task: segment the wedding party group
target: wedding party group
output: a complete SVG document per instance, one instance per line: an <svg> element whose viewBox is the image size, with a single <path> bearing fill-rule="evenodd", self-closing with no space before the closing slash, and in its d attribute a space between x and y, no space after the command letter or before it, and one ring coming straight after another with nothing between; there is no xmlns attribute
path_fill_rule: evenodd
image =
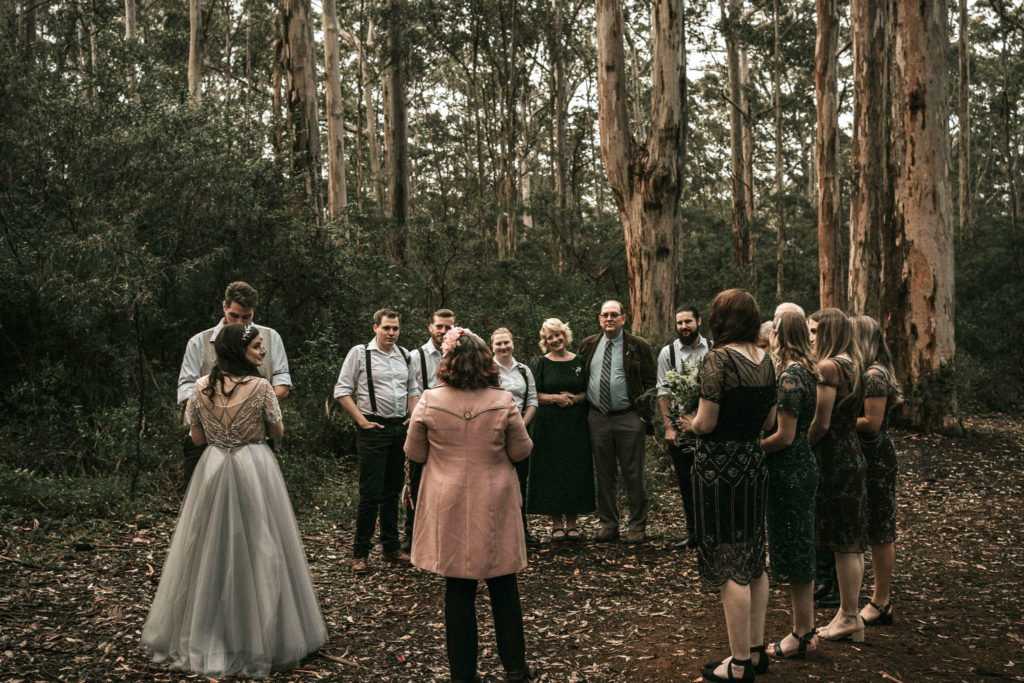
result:
<svg viewBox="0 0 1024 683"><path fill-rule="evenodd" d="M770 659L803 658L825 640L863 641L866 626L893 623L889 585L894 565L896 452L886 432L888 413L902 398L879 322L828 307L806 318L800 306L784 302L764 324L755 298L741 288L720 292L709 306L706 338L699 309L682 305L675 311L676 338L655 357L647 341L624 330L628 315L619 300L604 301L597 313L598 331L573 347L572 329L558 318L547 318L538 332L542 355L528 366L515 359L513 333L500 327L486 339L457 324L453 310L434 311L424 345L409 351L398 344L402 314L386 307L373 314L371 340L347 351L332 395L355 423L359 497L349 570L358 576L369 572L375 531L384 561L415 566L443 577L445 638L451 681L478 681L475 597L480 579L489 591L498 654L508 681L531 681L517 574L528 565L528 548L543 541L529 531L527 514L545 516L547 544L645 542L650 507L645 478L645 445L659 416L683 501L688 536L676 547L695 552L700 577L722 597L730 655L701 669L704 681L749 681L768 671ZM177 391L189 431L184 454L187 489L142 638L154 662L210 676L238 674L260 678L296 663L328 640L292 507L272 447L285 434L280 404L292 386L284 345L276 330L253 323L258 293L245 282L232 282L225 291L221 321L188 341ZM791 597L792 633L769 645L764 634L770 575ZM815 628L815 576L819 597L832 586L839 588L838 610L827 626ZM875 591L866 606L859 605L865 551L871 548ZM596 511L597 529L586 530L578 518ZM619 515L619 480L625 489L629 515Z"/></svg>

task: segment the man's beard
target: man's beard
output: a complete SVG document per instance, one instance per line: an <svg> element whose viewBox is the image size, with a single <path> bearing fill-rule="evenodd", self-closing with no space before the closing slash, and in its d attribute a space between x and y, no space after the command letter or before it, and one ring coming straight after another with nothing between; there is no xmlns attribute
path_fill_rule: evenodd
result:
<svg viewBox="0 0 1024 683"><path fill-rule="evenodd" d="M691 332L687 331L677 331L677 335L682 345L691 346L696 342L699 337L699 331L695 331Z"/></svg>

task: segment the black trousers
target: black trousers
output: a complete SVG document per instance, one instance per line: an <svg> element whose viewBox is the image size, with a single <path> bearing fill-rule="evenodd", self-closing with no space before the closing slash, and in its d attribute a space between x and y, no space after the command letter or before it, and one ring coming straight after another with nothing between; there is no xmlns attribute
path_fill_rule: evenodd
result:
<svg viewBox="0 0 1024 683"><path fill-rule="evenodd" d="M372 546L372 537L379 517L380 529L380 541L384 552L393 552L400 548L398 529L398 509L399 499L404 480L404 448L407 426L397 422L358 431L356 443L359 466L359 502L357 510L353 557L366 558Z"/></svg>
<svg viewBox="0 0 1024 683"><path fill-rule="evenodd" d="M679 444L669 444L669 449L681 494L686 519L687 533L691 540L696 540L694 497L691 474L695 455L696 445L695 439L683 436Z"/></svg>
<svg viewBox="0 0 1024 683"><path fill-rule="evenodd" d="M478 635L475 604L477 580L445 577L445 623L447 652L452 680L473 680L477 674ZM522 614L516 574L486 579L490 597L499 657L506 672L510 674L522 674L526 672L525 649Z"/></svg>

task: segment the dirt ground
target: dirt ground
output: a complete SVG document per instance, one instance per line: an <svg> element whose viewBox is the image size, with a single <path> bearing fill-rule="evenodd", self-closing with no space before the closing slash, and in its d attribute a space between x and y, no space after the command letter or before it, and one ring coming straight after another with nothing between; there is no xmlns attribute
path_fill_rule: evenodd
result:
<svg viewBox="0 0 1024 683"><path fill-rule="evenodd" d="M900 514L894 587L895 625L869 629L864 644L824 643L817 654L805 661L773 662L769 680L918 681L1024 680L1024 457L1024 431L1014 417L978 417L967 421L968 437L953 438L894 431L900 462ZM540 681L698 681L702 664L727 655L724 621L717 596L700 585L694 555L672 546L685 533L677 491L664 490L652 515L651 541L637 546L618 544L544 545L530 554L530 567L520 574L529 662ZM154 592L177 511L166 508L153 524L96 523L82 536L54 535L41 543L32 529L46 520L25 518L4 533L7 546L0 549L0 681L150 681L203 679L150 665L138 638ZM372 574L358 579L349 573L350 530L304 536L311 567L330 632L330 643L295 669L276 672L271 680L417 681L446 680L441 579L416 569L385 564L376 552L371 557ZM501 680L485 591L478 600L481 652L479 667L486 680ZM772 587L766 636L773 641L789 632L787 601L781 589ZM861 601L870 598L870 558ZM818 609L819 624L827 623L831 610Z"/></svg>

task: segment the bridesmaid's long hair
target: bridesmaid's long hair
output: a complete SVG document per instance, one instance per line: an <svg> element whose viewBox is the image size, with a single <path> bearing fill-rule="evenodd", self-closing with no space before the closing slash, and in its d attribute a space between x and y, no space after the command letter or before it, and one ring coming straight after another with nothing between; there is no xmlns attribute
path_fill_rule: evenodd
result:
<svg viewBox="0 0 1024 683"><path fill-rule="evenodd" d="M851 325L848 318L844 312L836 308L826 308L813 313L811 318L819 323L816 336L815 349L819 362L829 359L842 354L849 356L853 363L852 393L859 393L861 385L861 374L863 370L863 362L857 349L853 342Z"/></svg>
<svg viewBox="0 0 1024 683"><path fill-rule="evenodd" d="M850 322L853 340L863 363L865 372L871 367L878 368L895 393L895 403L902 402L902 390L893 366L892 356L883 334L880 324L874 319L868 316L861 315L850 318Z"/></svg>
<svg viewBox="0 0 1024 683"><path fill-rule="evenodd" d="M775 341L771 353L775 366L777 377L790 362L795 363L807 370L817 381L821 379L817 366L817 358L811 345L806 320L803 315L792 311L788 311L779 315L774 322Z"/></svg>
<svg viewBox="0 0 1024 683"><path fill-rule="evenodd" d="M248 383L248 381L237 382L230 392L225 390L225 377L229 375L240 378L247 377L254 378L258 373L257 367L246 358L246 349L260 333L254 324L244 325L236 322L223 327L214 342L217 359L210 373L207 387L203 389L211 401L217 392L216 385L220 384L220 395L230 398L239 385Z"/></svg>

